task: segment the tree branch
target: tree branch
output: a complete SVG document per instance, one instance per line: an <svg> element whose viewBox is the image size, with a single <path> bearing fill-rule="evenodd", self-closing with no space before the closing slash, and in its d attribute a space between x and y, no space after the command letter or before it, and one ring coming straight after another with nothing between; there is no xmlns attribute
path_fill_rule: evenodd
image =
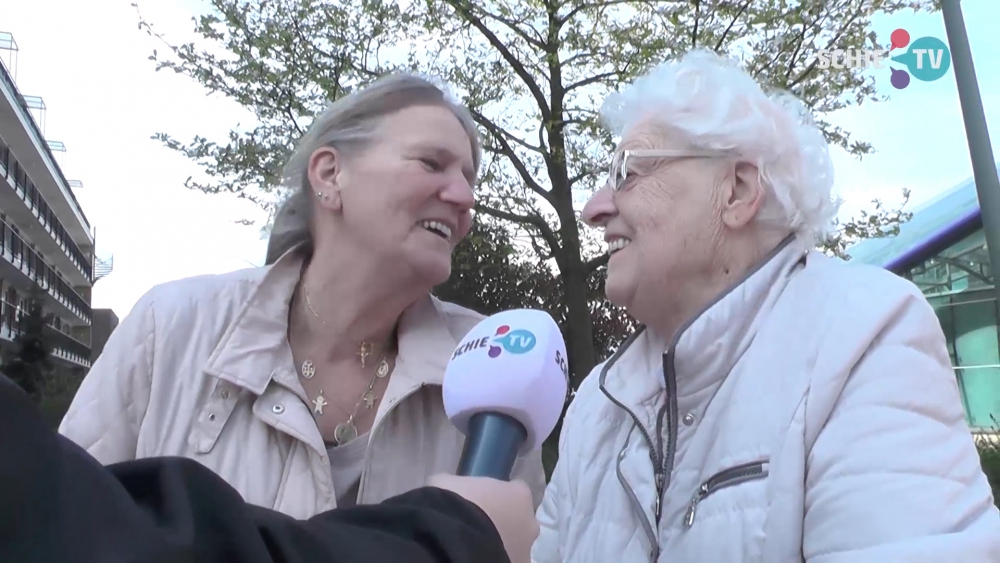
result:
<svg viewBox="0 0 1000 563"><path fill-rule="evenodd" d="M700 0L693 0L694 8L694 18L691 35L691 49L698 47L698 38L700 18Z"/></svg>
<svg viewBox="0 0 1000 563"><path fill-rule="evenodd" d="M532 248L541 262L556 257L554 252L550 249L546 253L537 240L535 233L528 231L527 234Z"/></svg>
<svg viewBox="0 0 1000 563"><path fill-rule="evenodd" d="M503 156L507 157L526 185L530 189L549 203L553 205L552 197L549 191L542 187L533 177L522 160L517 155L505 137L506 132L497 126L490 120L476 110L469 108L475 120L486 128L494 139L501 145L500 150Z"/></svg>
<svg viewBox="0 0 1000 563"><path fill-rule="evenodd" d="M581 80L575 83L573 83L565 87L564 91L568 93L576 89L584 87L604 80L612 77L619 76L622 74L627 73L628 61L625 62L625 69L597 74Z"/></svg>
<svg viewBox="0 0 1000 563"><path fill-rule="evenodd" d="M531 45L541 50L546 50L546 46L542 40L531 36L517 26L517 23L489 12L484 12L487 17L496 21L504 25L513 32Z"/></svg>
<svg viewBox="0 0 1000 563"><path fill-rule="evenodd" d="M593 174L593 170L585 170L569 178L568 183L571 189L577 183L581 181L585 178Z"/></svg>
<svg viewBox="0 0 1000 563"><path fill-rule="evenodd" d="M513 134L510 133L505 130L498 128L498 131L503 134L504 138L523 148L535 153L545 156L547 151L544 147L532 145L526 141Z"/></svg>
<svg viewBox="0 0 1000 563"><path fill-rule="evenodd" d="M554 255L558 255L561 250L558 240L548 223L541 217L537 215L522 215L489 207L483 204L476 203L475 210L497 218L536 229L548 245L551 251Z"/></svg>
<svg viewBox="0 0 1000 563"><path fill-rule="evenodd" d="M607 252L597 257L592 259L585 263L585 272L589 275L601 267L607 264L610 256Z"/></svg>
<svg viewBox="0 0 1000 563"><path fill-rule="evenodd" d="M753 0L747 0L742 6L721 35L713 50L718 52L724 43L728 35L736 23L749 7L752 1Z"/></svg>
<svg viewBox="0 0 1000 563"><path fill-rule="evenodd" d="M614 5L631 3L631 0L607 0L609 1L597 2L582 2L564 16L556 20L557 26L555 27L560 27L575 17L579 13L585 10L596 8L606 8Z"/></svg>
<svg viewBox="0 0 1000 563"><path fill-rule="evenodd" d="M790 89L798 84L802 78L808 75L816 65L816 61L812 62L794 83L788 82L795 64L806 41L806 37L809 31L819 26L826 17L826 14L820 14L816 21L809 25L803 18L802 29L796 39L796 45L791 55L785 74L786 89ZM842 28L836 35L837 39L841 35L846 28ZM828 46L832 45L834 41L831 41Z"/></svg>
<svg viewBox="0 0 1000 563"><path fill-rule="evenodd" d="M852 15L845 24L840 27L834 35L827 43L826 48L830 48L838 42L840 41L841 37L846 31L849 26L858 16L861 13L859 12ZM816 59L809 65L797 76L795 80L788 84L786 88L790 89L805 80L817 64ZM818 21L822 21L827 16L823 15Z"/></svg>
<svg viewBox="0 0 1000 563"><path fill-rule="evenodd" d="M460 0L445 0L488 40L491 45L511 67L514 72L519 76L534 98L544 121L548 121L550 117L550 111L543 92L528 72L523 63L516 58L504 42L499 38L468 8L469 4Z"/></svg>

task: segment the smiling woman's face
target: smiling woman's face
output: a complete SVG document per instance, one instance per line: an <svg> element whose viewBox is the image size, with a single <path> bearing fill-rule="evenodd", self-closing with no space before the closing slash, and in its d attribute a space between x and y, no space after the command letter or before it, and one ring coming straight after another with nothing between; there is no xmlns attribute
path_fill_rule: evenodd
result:
<svg viewBox="0 0 1000 563"><path fill-rule="evenodd" d="M385 117L377 130L376 140L363 151L346 157L326 148L316 152L310 167L310 182L319 191L329 191L332 196L317 203L322 207L332 206L338 208L341 214L337 236L351 238L353 243L383 262L402 268L409 267L420 277L436 284L445 282L450 274L452 249L470 230L475 174L472 145L469 136L455 115L447 108L435 106L414 106ZM324 164L322 152L329 151L329 162Z"/></svg>
<svg viewBox="0 0 1000 563"><path fill-rule="evenodd" d="M627 178L615 194L608 186L595 193L583 210L583 218L590 226L603 227L610 254L606 294L611 303L628 308L634 314L662 300L671 287L679 287L711 267L715 248L723 226L719 184L725 168L718 159L643 156L629 159ZM684 150L690 148L677 137L648 121L642 121L627 130L617 150Z"/></svg>

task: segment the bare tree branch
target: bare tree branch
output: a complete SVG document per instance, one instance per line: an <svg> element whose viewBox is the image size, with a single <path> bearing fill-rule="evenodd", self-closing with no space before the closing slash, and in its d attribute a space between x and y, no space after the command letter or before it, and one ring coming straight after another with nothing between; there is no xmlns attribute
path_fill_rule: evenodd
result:
<svg viewBox="0 0 1000 563"><path fill-rule="evenodd" d="M719 52L722 46L725 42L737 21L741 18L748 8L753 0L746 0L737 13L731 20L729 24L718 39L713 49L714 51Z"/></svg>
<svg viewBox="0 0 1000 563"><path fill-rule="evenodd" d="M475 207L476 211L481 212L496 218L526 226L537 230L553 253L557 253L560 248L557 237L548 224L542 217L535 215L522 215L490 207L483 204L477 203Z"/></svg>
<svg viewBox="0 0 1000 563"><path fill-rule="evenodd" d="M470 4L461 0L444 0L463 16L471 25L477 29L480 33L511 67L531 93L541 113L543 120L548 121L550 117L550 109L543 93L522 62L516 58L506 44L475 15L469 8Z"/></svg>
<svg viewBox="0 0 1000 563"><path fill-rule="evenodd" d="M552 202L552 197L551 193L540 185L534 178L524 163L517 155L509 143L507 142L505 132L476 110L471 110L476 121L488 130L495 141L501 145L499 152L508 158L511 164L519 174L525 185L535 193L551 204Z"/></svg>
<svg viewBox="0 0 1000 563"><path fill-rule="evenodd" d="M588 274L593 272L599 268L607 264L609 259L610 255L605 253L597 257L590 260L585 264L585 268Z"/></svg>
<svg viewBox="0 0 1000 563"><path fill-rule="evenodd" d="M501 23L532 46L540 50L546 50L546 45L541 38L531 36L517 25L519 22L514 22L510 20L491 13L486 13L486 17Z"/></svg>

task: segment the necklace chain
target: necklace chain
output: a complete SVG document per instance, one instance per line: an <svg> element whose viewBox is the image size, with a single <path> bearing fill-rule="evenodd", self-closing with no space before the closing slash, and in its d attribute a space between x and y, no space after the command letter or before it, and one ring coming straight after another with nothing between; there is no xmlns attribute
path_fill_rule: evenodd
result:
<svg viewBox="0 0 1000 563"><path fill-rule="evenodd" d="M377 381L389 375L388 352L383 355L377 364L367 387L363 393L346 421L337 425L334 431L334 441L339 446L345 444L357 438L358 434L354 421L363 402L367 410L373 408L378 398L374 391ZM321 417L324 413L324 408L329 404L324 396L324 392L320 388L319 395L312 401L314 414ZM311 360L307 359L301 365L300 375L306 379L314 377L316 372L315 365ZM366 360L371 354L373 347L371 343L362 342L359 353L362 369L366 364ZM312 314L325 326L326 323L313 306L307 290L303 287L303 293L307 307Z"/></svg>

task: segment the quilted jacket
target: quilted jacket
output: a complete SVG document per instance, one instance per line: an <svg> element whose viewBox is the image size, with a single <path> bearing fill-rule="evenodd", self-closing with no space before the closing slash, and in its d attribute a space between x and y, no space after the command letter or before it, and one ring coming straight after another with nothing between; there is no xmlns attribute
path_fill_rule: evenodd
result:
<svg viewBox="0 0 1000 563"><path fill-rule="evenodd" d="M849 265L815 252L804 253L789 243L684 327L671 343L657 342L641 331L585 380L570 407L560 437L559 460L538 515L542 530L533 550L534 563L793 563L1000 562L1000 519L970 434L939 322L925 298L912 283L875 267Z"/></svg>

